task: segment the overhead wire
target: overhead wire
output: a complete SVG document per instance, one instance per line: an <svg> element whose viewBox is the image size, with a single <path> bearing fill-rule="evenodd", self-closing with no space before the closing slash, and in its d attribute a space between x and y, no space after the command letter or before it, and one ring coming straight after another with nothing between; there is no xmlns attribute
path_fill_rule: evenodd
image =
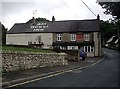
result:
<svg viewBox="0 0 120 89"><path fill-rule="evenodd" d="M86 7L96 16L96 15L88 6L83 0L81 0Z"/></svg>

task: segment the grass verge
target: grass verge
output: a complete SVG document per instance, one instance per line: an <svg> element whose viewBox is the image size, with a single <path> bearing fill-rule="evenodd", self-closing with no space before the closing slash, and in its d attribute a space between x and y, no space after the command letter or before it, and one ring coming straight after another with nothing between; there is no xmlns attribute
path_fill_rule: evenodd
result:
<svg viewBox="0 0 120 89"><path fill-rule="evenodd" d="M15 51L21 52L20 51L30 52L34 52L47 53L55 53L55 52L51 50L41 49L32 48L24 47L18 47L6 46L2 46L2 50L4 50L8 51L6 50Z"/></svg>

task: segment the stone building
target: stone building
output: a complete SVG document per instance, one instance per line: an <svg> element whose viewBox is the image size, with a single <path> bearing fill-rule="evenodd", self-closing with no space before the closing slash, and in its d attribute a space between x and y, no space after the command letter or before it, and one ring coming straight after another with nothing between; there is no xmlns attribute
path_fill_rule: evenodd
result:
<svg viewBox="0 0 120 89"><path fill-rule="evenodd" d="M100 18L99 20L99 14L96 19L84 20L71 20L59 21L55 21L55 19L53 15L52 21L35 21L34 17L32 23L18 23L14 24L14 26L7 32L6 37L6 44L9 45L32 45L40 47L43 49L52 49L55 47L57 47L63 50L77 50L81 47L83 48L86 53L87 51L87 55L91 57L96 56L101 56L101 35L99 25Z"/></svg>

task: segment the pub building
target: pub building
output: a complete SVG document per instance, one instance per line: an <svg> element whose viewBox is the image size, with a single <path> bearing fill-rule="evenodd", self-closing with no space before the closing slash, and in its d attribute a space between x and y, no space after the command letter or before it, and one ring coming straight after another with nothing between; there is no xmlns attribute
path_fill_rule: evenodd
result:
<svg viewBox="0 0 120 89"><path fill-rule="evenodd" d="M38 47L42 49L53 49L56 47L62 50L77 50L81 48L82 47L85 52L86 52L88 57L101 56L101 37L100 28L99 24L100 20L99 14L96 19L80 20L70 20L56 21L54 16L52 17L52 21L36 21L36 20L33 16L32 21L33 22L19 23L15 23L11 29L7 32L6 37L6 44L9 45L19 45L28 46L32 45Z"/></svg>

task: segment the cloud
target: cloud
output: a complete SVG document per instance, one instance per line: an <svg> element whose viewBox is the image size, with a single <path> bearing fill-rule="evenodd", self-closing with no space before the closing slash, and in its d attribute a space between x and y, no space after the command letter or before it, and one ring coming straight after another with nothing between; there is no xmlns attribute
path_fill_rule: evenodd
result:
<svg viewBox="0 0 120 89"><path fill-rule="evenodd" d="M57 21L58 20L73 20L90 19L96 19L96 18L88 9L81 1L82 0L23 0L16 0L18 1L12 0L2 0L2 22L9 30L13 25L15 23L24 23L33 17L33 11L36 10L37 10L36 15L36 17L46 18L50 20L51 20L52 16L54 15ZM96 0L83 0L92 10L96 15L100 13L101 19L106 20L110 18L111 18L111 16L107 16L103 14L103 10L104 11L98 3L96 3ZM11 2L6 2L9 1Z"/></svg>

